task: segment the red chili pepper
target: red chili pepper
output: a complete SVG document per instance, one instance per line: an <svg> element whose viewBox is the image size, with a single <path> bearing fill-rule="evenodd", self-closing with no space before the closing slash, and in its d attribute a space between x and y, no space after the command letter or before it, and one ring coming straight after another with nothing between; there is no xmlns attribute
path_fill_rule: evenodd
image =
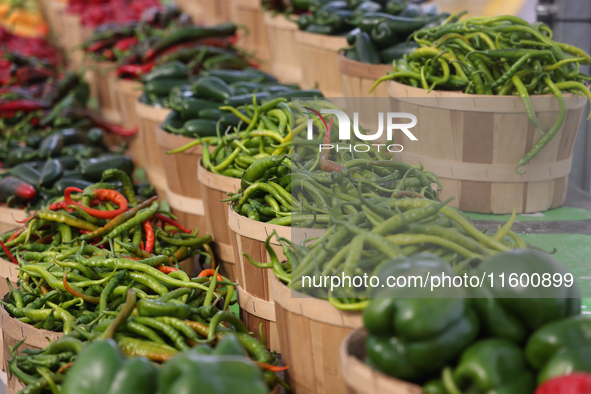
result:
<svg viewBox="0 0 591 394"><path fill-rule="evenodd" d="M19 220L15 220L16 223L22 224L27 222L33 218L34 216L34 214L29 217L24 219Z"/></svg>
<svg viewBox="0 0 591 394"><path fill-rule="evenodd" d="M188 234L192 234L192 231L187 229L172 219L162 214L156 214L155 216L163 222L167 223L171 225Z"/></svg>
<svg viewBox="0 0 591 394"><path fill-rule="evenodd" d="M214 275L215 274L215 270L211 269L206 269L204 270L203 270L199 273L198 277L210 277ZM222 276L218 273L216 277L216 278L218 282L222 282L223 280ZM220 288L221 286L220 284L216 290Z"/></svg>
<svg viewBox="0 0 591 394"><path fill-rule="evenodd" d="M121 51L125 51L132 47L134 45L138 43L138 38L134 36L135 37L132 37L124 38L120 40L114 45L114 49L117 49Z"/></svg>
<svg viewBox="0 0 591 394"><path fill-rule="evenodd" d="M7 242L10 242L18 237L27 227L25 226L17 230L8 238Z"/></svg>
<svg viewBox="0 0 591 394"><path fill-rule="evenodd" d="M59 202L50 204L49 209L53 211L61 210L63 209L69 211L67 212L71 212L75 211L67 206L69 205L66 201L63 201Z"/></svg>
<svg viewBox="0 0 591 394"><path fill-rule="evenodd" d="M20 99L21 100L5 101L0 102L0 111L27 111L29 112L47 108L50 107L48 103L40 100L36 100Z"/></svg>
<svg viewBox="0 0 591 394"><path fill-rule="evenodd" d="M289 366L278 366L266 363L260 362L256 361L258 362L255 362L256 365L263 370L267 371L276 372L280 372L289 369Z"/></svg>
<svg viewBox="0 0 591 394"><path fill-rule="evenodd" d="M115 59L115 55L113 51L110 49L106 49L103 51L103 55L106 59L110 60L114 60Z"/></svg>
<svg viewBox="0 0 591 394"><path fill-rule="evenodd" d="M135 65L129 64L120 66L116 71L116 76L120 76L123 74L129 74L137 78L139 78L143 75L147 73L151 70L153 66L153 62L151 62L141 65Z"/></svg>
<svg viewBox="0 0 591 394"><path fill-rule="evenodd" d="M110 45L112 45L113 41L110 37L107 39L99 40L89 45L85 50L87 53L91 53L96 52Z"/></svg>
<svg viewBox="0 0 591 394"><path fill-rule="evenodd" d="M166 274L170 274L170 273L175 271L179 271L180 270L174 267L160 265L155 267L161 272Z"/></svg>
<svg viewBox="0 0 591 394"><path fill-rule="evenodd" d="M130 129L122 127L122 126L110 123L103 119L93 114L90 114L89 117L93 124L110 132L116 135L127 137L131 137L137 134L138 130L139 130L138 126Z"/></svg>
<svg viewBox="0 0 591 394"><path fill-rule="evenodd" d="M534 394L587 394L591 393L591 375L586 373L573 373L573 374L562 376L548 380L538 387Z"/></svg>
<svg viewBox="0 0 591 394"><path fill-rule="evenodd" d="M18 264L17 258L13 256L3 242L0 239L0 245L4 251L7 256L14 264Z"/></svg>
<svg viewBox="0 0 591 394"><path fill-rule="evenodd" d="M70 196L72 192L76 192L83 193L81 189L74 187L67 187L64 193L64 198L68 205L78 205L86 212L94 217L106 219L111 219L125 212L128 207L127 199L121 194L114 190L106 189L94 189L93 192L96 198L101 201L108 201L112 202L118 206L118 208L110 211L103 211L98 209L94 209L86 207L81 204L74 202Z"/></svg>
<svg viewBox="0 0 591 394"><path fill-rule="evenodd" d="M152 253L155 243L155 237L152 225L149 221L150 220L146 220L143 224L144 230L146 234L146 238L145 249L142 249L148 253Z"/></svg>
<svg viewBox="0 0 591 394"><path fill-rule="evenodd" d="M23 84L31 82L36 81L44 80L53 75L52 71L48 69L40 67L19 67L16 72L15 76L17 84Z"/></svg>
<svg viewBox="0 0 591 394"><path fill-rule="evenodd" d="M21 198L26 200L30 200L34 198L35 197L37 193L35 189L32 185L25 183L18 185L16 189L15 195Z"/></svg>

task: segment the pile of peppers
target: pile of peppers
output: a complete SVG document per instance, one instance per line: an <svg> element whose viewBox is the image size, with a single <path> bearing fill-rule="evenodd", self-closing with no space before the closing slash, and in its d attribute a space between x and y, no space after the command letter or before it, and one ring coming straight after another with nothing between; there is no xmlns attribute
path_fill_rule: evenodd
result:
<svg viewBox="0 0 591 394"><path fill-rule="evenodd" d="M207 290L206 300L197 307L200 289L179 288L156 300L137 299L135 288L126 289L118 306L110 305L106 311L90 320L76 324L71 332L41 350L19 349L20 343L12 349L8 366L9 372L27 385L22 394L37 393L132 393L144 394L191 393L197 388L221 394L252 393L267 393L279 383L288 387L275 373L286 369L278 366L275 357L250 335L244 325L234 314L207 303L218 284L214 278L202 282ZM229 329L219 325L228 321L235 329Z"/></svg>
<svg viewBox="0 0 591 394"><path fill-rule="evenodd" d="M333 293L326 288L304 286L303 277L315 277L319 280L328 275L345 276L363 275L374 276L390 259L428 252L438 256L450 266L450 271L460 276L472 267L500 253L529 246L511 228L515 218L515 211L509 221L494 234L488 235L475 228L468 216L456 209L446 206L447 201L442 203L424 198L401 197L397 198L381 197L363 191L363 186L359 184L356 195L339 193L333 195L326 224L319 224L328 230L320 237L303 241L299 245L277 236L277 240L286 248L287 262L259 263L246 256L252 264L260 268L272 268L275 275L294 290L305 292L317 297L326 298L337 308L350 311L364 310L369 303L367 296L368 289L336 288ZM275 236L272 232L266 241L269 256L275 255L270 247L270 239Z"/></svg>
<svg viewBox="0 0 591 394"><path fill-rule="evenodd" d="M552 40L552 32L543 22L532 25L517 16L499 16L490 18L482 17L467 18L456 23L445 23L441 26L422 29L415 32L411 37L420 47L394 63L394 72L380 78L373 87L387 79L428 90L459 90L465 93L502 96L519 95L532 125L543 135L517 165L515 171L520 174L519 168L525 165L539 153L552 139L564 123L567 113L563 92L571 92L591 99L591 93L584 82L591 80L590 76L579 71L579 66L591 63L591 57L579 48ZM559 114L550 130L540 130L530 95L553 94L558 100Z"/></svg>
<svg viewBox="0 0 591 394"><path fill-rule="evenodd" d="M290 108L287 103L281 102L300 95L314 97L322 94L317 90L300 90L297 86L280 84L275 78L254 68L246 68L242 70L225 69L202 71L199 76L191 85L181 86L172 89L168 97L168 106L173 110L161 126L163 130L189 137L200 137L205 142L211 145L220 145L220 139L224 146L228 147L227 138L233 139L244 130L253 130L252 137L259 137L252 142L243 140L253 148L261 148L258 140L263 139L265 146L282 141L287 134ZM259 131L278 132L267 137L260 135ZM270 152L276 150L268 146Z"/></svg>
<svg viewBox="0 0 591 394"><path fill-rule="evenodd" d="M458 16L451 17L449 13L438 13L438 6L432 5L424 7L414 4L410 4L405 0L348 0L344 1L324 0L306 0L304 1L295 1L294 7L306 8L308 12L302 14L296 21L300 30L312 33L328 35L346 35L349 47L345 49L345 56L356 61L372 64L388 64L413 50L417 45L405 43L408 35L421 28L437 26L449 18L456 21Z"/></svg>
<svg viewBox="0 0 591 394"><path fill-rule="evenodd" d="M180 153L196 145L217 146L211 154L205 148L202 165L210 172L240 179L246 170L259 159L291 152L291 139L304 130L306 126L304 122L292 130L292 110L289 100L305 97L321 97L319 90L300 90L290 86L273 83L256 83L241 81L226 83L233 77L243 78L246 71L239 73L221 69L213 76L199 79L193 87L193 91L197 92L197 97L189 100L179 101L178 105L196 105L191 113L198 112L199 118L184 122L181 117L177 124L171 125L176 117L180 118L182 114L176 111L162 124L163 129L182 134L197 137L195 141L175 150L167 152L167 154ZM234 95L238 89L252 89L266 89L257 92ZM219 121L199 119L210 114ZM211 107L207 110L197 111L205 102ZM201 98L202 97L216 97L208 102ZM333 105L326 101L320 101L325 105ZM261 79L264 74L258 74Z"/></svg>
<svg viewBox="0 0 591 394"><path fill-rule="evenodd" d="M48 132L39 131L27 135L24 144L12 138L8 138L0 147L0 160L6 171L0 177L0 203L5 203L9 207L23 207L36 210L51 203L55 198L62 197L66 188L72 186L84 189L101 180L104 171L109 170L106 179L114 175L113 180L131 184L129 178L134 170L134 165L130 158L111 151L104 143L102 129L78 127L80 128L63 128ZM138 192L148 197L151 195L146 184L138 186ZM122 184L110 184L105 187L117 189Z"/></svg>
<svg viewBox="0 0 591 394"><path fill-rule="evenodd" d="M66 12L73 14L80 15L82 25L93 27L111 23L125 24L139 21L143 13L161 7L158 0L93 0L89 2L85 0L69 0Z"/></svg>
<svg viewBox="0 0 591 394"><path fill-rule="evenodd" d="M591 319L580 314L581 307L578 288L563 283L546 291L534 288L500 289L487 284L480 288L438 288L431 294L433 298L410 298L419 294L416 289L374 289L371 302L364 311L364 323L368 333L366 339L367 363L374 368L391 376L424 385L424 392L431 394L483 393L498 392L509 394L533 394L537 387L560 377L562 383L551 383L557 392L584 393L572 386L571 391L559 391L560 386L567 387L568 381L564 376L577 372L591 373L591 360L585 355L591 345ZM527 272L551 272L563 274L567 272L561 264L546 254L533 250L521 249L498 254L472 270L468 276L478 276L485 272L500 272L520 274ZM388 275L416 276L426 277L427 272L444 272L453 275L451 268L446 262L431 254L421 254L408 258L394 259L380 269L377 276L384 280Z"/></svg>
<svg viewBox="0 0 591 394"><path fill-rule="evenodd" d="M146 199L142 197L137 198L135 188L128 176L120 170L112 169L103 172L102 179L120 182L121 186L116 183L99 182L82 189L71 186L66 188L63 197L52 200L51 204L36 212L27 219L24 226L0 236L1 256L17 264L28 264L28 267L37 267L36 262L44 262L53 265L54 258L61 259L67 258L84 242L94 253L104 256L103 249L106 244L111 246L112 251L129 254L132 259L147 258L153 253L167 256L163 264L178 266L179 262L198 254L204 254L211 262L215 262L209 244L212 238L208 235L197 237L198 229L194 232L180 225L169 212L162 210L156 196ZM118 192L119 187L123 193ZM21 268L25 271L29 268Z"/></svg>
<svg viewBox="0 0 591 394"><path fill-rule="evenodd" d="M145 41L149 43L176 29L183 27L191 23L190 19L187 15L182 13L175 5L171 5L164 7L155 7L148 10L139 22L135 21L123 24L113 23L109 23L101 25L95 29L91 37L85 41L82 47L85 53L93 59L100 61L119 61L131 55L134 51L134 47L141 41Z"/></svg>
<svg viewBox="0 0 591 394"><path fill-rule="evenodd" d="M119 60L116 75L122 78L139 80L146 76L154 67L163 66L163 70L157 72L148 80L177 80L182 79L188 84L188 75L197 75L202 69L229 68L244 68L251 64L246 59L244 54L233 46L236 40L236 26L232 23L224 23L213 26L196 26L180 18L177 24L172 24L168 29L150 30L150 35L136 31L139 42L129 48L129 54ZM142 102L154 101L161 104L155 97L162 97L168 94L162 90L173 88L168 84L156 84L145 89L145 94L153 94L153 97L143 97ZM167 69L166 64L175 61L182 63L185 69L180 76L175 68Z"/></svg>

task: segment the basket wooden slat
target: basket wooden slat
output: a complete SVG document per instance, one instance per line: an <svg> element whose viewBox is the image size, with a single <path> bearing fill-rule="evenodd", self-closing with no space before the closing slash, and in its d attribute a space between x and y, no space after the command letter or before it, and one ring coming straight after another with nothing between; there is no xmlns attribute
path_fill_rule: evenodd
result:
<svg viewBox="0 0 591 394"><path fill-rule="evenodd" d="M46 3L47 20L51 30L55 35L58 45L63 46L64 42L63 33L64 35L63 26L61 22L62 15L65 11L67 4L63 2L55 0L44 0L44 3Z"/></svg>
<svg viewBox="0 0 591 394"><path fill-rule="evenodd" d="M264 21L267 28L270 48L271 62L271 71L282 83L300 83L302 79L302 60L297 48L298 44L295 38L295 33L298 28L296 23L287 19L284 15L273 15L269 12L264 12Z"/></svg>
<svg viewBox="0 0 591 394"><path fill-rule="evenodd" d="M457 197L450 205L458 207L464 211L501 214L510 213L514 206L518 213L538 212L561 206L564 202L572 160L572 150L586 100L573 94L566 95L567 116L565 122L553 138L528 165L520 168L525 174L521 175L515 174L515 166L519 161L542 136L529 121L519 97L509 97L466 95L462 93L434 91L427 94L425 90L411 87L395 82L388 82L388 88L392 112L407 112L416 115L419 123L412 129L419 141L411 141L398 129L394 134L395 141L403 141L404 151L396 155L397 159L417 165L422 162L426 170L436 173L445 187L440 198ZM538 98L532 98L541 130L547 131L555 121L558 114L558 106L555 98L546 96Z"/></svg>
<svg viewBox="0 0 591 394"><path fill-rule="evenodd" d="M302 60L302 87L308 89L317 86L326 97L343 97L343 90L341 76L337 71L339 68L339 57L338 50L348 45L347 44L346 38L342 37L317 34L296 30L295 36L300 52L300 57Z"/></svg>
<svg viewBox="0 0 591 394"><path fill-rule="evenodd" d="M121 115L119 110L118 93L116 86L116 82L115 71L118 65L114 62L106 61L99 61L87 60L87 64L91 78L96 90L100 109L100 113L103 118L112 123L121 124Z"/></svg>
<svg viewBox="0 0 591 394"><path fill-rule="evenodd" d="M13 229L19 225L16 221L21 221L29 217L31 213L27 214L23 209L9 208L0 206L0 233L4 233Z"/></svg>
<svg viewBox="0 0 591 394"><path fill-rule="evenodd" d="M267 29L264 20L264 14L260 0L233 0L233 5L231 11L235 17L231 19L235 22L246 26L248 31L240 31L237 45L243 48L247 51L254 52L256 59L260 61L261 70L271 71L271 58L270 43ZM228 2L225 0L220 3Z"/></svg>
<svg viewBox="0 0 591 394"><path fill-rule="evenodd" d="M359 328L348 335L343 341L340 346L340 359L342 371L342 375L347 385L347 394L422 394L423 390L420 386L391 377L373 369L363 362L366 355L366 351L365 340L367 333L364 328Z"/></svg>
<svg viewBox="0 0 591 394"><path fill-rule="evenodd" d="M239 303L241 307L241 316L249 329L258 337L258 326L262 323L267 347L272 351L280 352L278 335L275 320L274 302L271 293L271 280L273 276L272 270L257 268L250 263L243 253L247 253L255 261L266 263L271 261L265 246L266 238L275 231L280 236L293 242L295 238L302 238L298 235L305 233L306 238L319 236L326 230L320 229L296 229L289 226L281 226L258 222L238 214L230 207L228 217L228 225L232 233L232 240L235 246L234 253L234 259L236 263L236 280L239 285ZM285 261L282 245L277 241L276 237L272 237L270 243L280 261Z"/></svg>
<svg viewBox="0 0 591 394"><path fill-rule="evenodd" d="M137 81L122 79L116 79L115 83L115 87L117 94L117 98L118 108L121 119L121 123L124 127L129 128L139 127L139 122L136 112L135 103L140 96L142 91L142 84ZM141 140L140 133L135 136L126 139L128 146L126 153L133 159L137 166L144 168L146 161Z"/></svg>
<svg viewBox="0 0 591 394"><path fill-rule="evenodd" d="M166 199L166 181L162 157L158 143L156 139L156 130L169 114L171 110L166 108L159 108L144 104L137 100L136 103L136 112L139 124L139 130L142 146L145 156L145 167L149 181L154 185L161 199Z"/></svg>
<svg viewBox="0 0 591 394"><path fill-rule="evenodd" d="M276 314L276 319L282 354L282 362L290 367L287 371L294 393L340 394L346 392L346 387L341 372L339 357L339 347L341 342L350 332L363 325L361 313L344 312L335 308L327 301L311 298L305 298L300 294L295 298L291 290L274 277L271 282Z"/></svg>
<svg viewBox="0 0 591 394"><path fill-rule="evenodd" d="M387 74L387 72L392 71L392 65L377 65L364 63L349 59L341 53L339 57L339 69L341 74L343 93L345 97L388 97L387 84L383 83L379 85L371 94L368 93L371 88L377 79Z"/></svg>
<svg viewBox="0 0 591 394"><path fill-rule="evenodd" d="M236 193L240 188L240 179L233 178L215 174L208 171L199 162L198 173L198 177L201 188L201 195L206 214L207 233L211 234L214 242L213 247L216 256L220 261L221 270L224 275L232 280L236 280L235 255L233 242L230 229L228 225L228 217L229 207L227 202L219 201L228 197L226 192L232 192Z"/></svg>
<svg viewBox="0 0 591 394"><path fill-rule="evenodd" d="M7 358L10 353L9 346L13 347L19 342L24 339L25 341L18 350L22 350L27 348L36 349L42 349L48 345L50 341L54 341L62 337L61 333L54 332L35 328L31 325L23 323L17 319L12 318L2 305L0 309L0 325L2 329L2 333L3 343L2 348L3 352L2 365L6 370L7 362ZM20 391L25 386L13 376L8 378L7 389L16 392Z"/></svg>
<svg viewBox="0 0 591 394"><path fill-rule="evenodd" d="M169 133L157 126L156 137L163 163L167 186L167 198L173 212L177 217L179 222L187 228L197 228L203 233L206 228L205 211L203 201L201 197L201 187L197 179L198 164L202 156L202 146L196 146L181 153L168 155L164 152L179 148L193 141L193 139L186 137Z"/></svg>

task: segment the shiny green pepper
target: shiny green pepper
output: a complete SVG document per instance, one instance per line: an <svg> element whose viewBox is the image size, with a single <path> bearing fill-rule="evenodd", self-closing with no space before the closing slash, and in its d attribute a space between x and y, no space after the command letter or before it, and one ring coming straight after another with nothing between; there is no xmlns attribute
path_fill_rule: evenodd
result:
<svg viewBox="0 0 591 394"><path fill-rule="evenodd" d="M535 388L534 375L528 370L524 353L518 346L509 341L502 339L486 339L474 344L464 351L457 366L453 372L453 378L446 379L444 375L443 382L449 392L455 391L450 389L449 385L457 385L462 392L474 394L491 394L495 393L512 394L532 394Z"/></svg>
<svg viewBox="0 0 591 394"><path fill-rule="evenodd" d="M382 372L401 379L419 382L432 374L437 373L447 364L456 358L477 337L479 328L478 320L467 299L463 298L466 294L463 288L436 288L432 295L438 298L403 298L407 296L419 295L425 289L393 288L384 288L377 291L373 296L383 298L374 298L364 312L364 324L369 333L366 340L367 355L372 365ZM454 276L448 264L434 255L420 254L410 258L396 259L385 264L378 274L381 283L385 283L388 276L398 277L406 275L425 278L429 272L433 275L444 273L449 276Z"/></svg>
<svg viewBox="0 0 591 394"><path fill-rule="evenodd" d="M158 394L190 394L195 393L198 387L199 392L222 394L267 394L269 391L264 382L262 371L253 363L244 357L232 355L209 355L199 350L199 346L176 356L176 357L162 366L159 381Z"/></svg>
<svg viewBox="0 0 591 394"><path fill-rule="evenodd" d="M538 382L540 383L550 378L575 371L584 372L591 372L591 319L582 315L579 315L549 323L538 330L529 339L525 351L528 362L535 370L539 370Z"/></svg>
<svg viewBox="0 0 591 394"><path fill-rule="evenodd" d="M575 283L568 288L563 280L561 286L513 287L508 285L508 278L512 275L519 277L524 274L531 278L538 274L540 278L547 273L552 277L556 274L560 274L563 279L568 272L559 262L549 255L534 250L524 249L517 249L510 252L499 254L483 262L474 274L480 278L485 272L488 278L490 274L497 281L492 287L487 279L482 288L472 288L474 308L481 322L484 333L488 336L508 339L519 344L523 344L531 333L545 324L556 320L575 315L580 313L580 293ZM499 275L504 275L506 284L502 288Z"/></svg>

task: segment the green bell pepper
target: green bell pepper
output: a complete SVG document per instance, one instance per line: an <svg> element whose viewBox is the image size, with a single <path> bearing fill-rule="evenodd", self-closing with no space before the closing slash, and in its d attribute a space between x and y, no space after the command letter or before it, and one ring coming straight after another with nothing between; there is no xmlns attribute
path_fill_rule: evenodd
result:
<svg viewBox="0 0 591 394"><path fill-rule="evenodd" d="M523 344L531 333L546 323L580 313L580 304L579 291L576 285L567 288L563 280L562 287L516 287L508 286L508 278L512 275L519 277L523 274L528 275L531 279L535 274L541 277L546 274L554 275L558 273L564 277L568 272L559 262L549 255L536 251L527 249L517 249L510 252L499 254L483 262L473 275L481 278L483 274L492 275L497 282L492 285L487 279L481 288L471 288L474 297L473 304L482 326L485 335L493 337L504 338L519 344ZM504 275L506 283L502 288L498 275Z"/></svg>
<svg viewBox="0 0 591 394"><path fill-rule="evenodd" d="M107 393L115 376L122 366L123 362L121 353L115 341L109 339L92 343L86 346L78 356L74 365L69 371L67 378L62 385L61 394L102 394Z"/></svg>
<svg viewBox="0 0 591 394"><path fill-rule="evenodd" d="M143 357L135 357L126 360L121 368L114 378L110 387L109 394L151 394L155 393L158 380L159 369L147 359Z"/></svg>
<svg viewBox="0 0 591 394"><path fill-rule="evenodd" d="M437 373L447 364L457 357L477 337L479 328L478 320L467 299L463 288L437 288L429 295L436 298L404 298L425 294L429 290L405 287L407 288L381 288L371 295L375 297L364 312L364 324L369 333L366 340L368 357L377 369L387 374L401 379L419 382L433 373ZM378 274L381 283L386 283L387 277L413 276L425 278L428 273L435 275L443 273L449 276L454 275L447 263L433 255L420 254L409 258L396 259L385 264Z"/></svg>
<svg viewBox="0 0 591 394"><path fill-rule="evenodd" d="M443 372L443 382L449 392L461 392L452 388L458 388L463 392L477 394L532 394L535 389L535 381L533 373L528 370L524 352L518 346L507 340L494 338L483 340L474 344L464 351L451 377Z"/></svg>
<svg viewBox="0 0 591 394"><path fill-rule="evenodd" d="M199 392L222 394L267 394L269 391L263 380L263 375L260 369L245 357L230 355L207 355L200 351L199 346L176 356L176 357L162 366L159 378L159 385L158 394L192 394L198 388Z"/></svg>
<svg viewBox="0 0 591 394"><path fill-rule="evenodd" d="M547 379L575 371L584 372L591 372L591 321L588 317L581 315L571 317L547 324L534 333L529 339L525 351L528 362L535 370L541 371L538 377L539 384Z"/></svg>

